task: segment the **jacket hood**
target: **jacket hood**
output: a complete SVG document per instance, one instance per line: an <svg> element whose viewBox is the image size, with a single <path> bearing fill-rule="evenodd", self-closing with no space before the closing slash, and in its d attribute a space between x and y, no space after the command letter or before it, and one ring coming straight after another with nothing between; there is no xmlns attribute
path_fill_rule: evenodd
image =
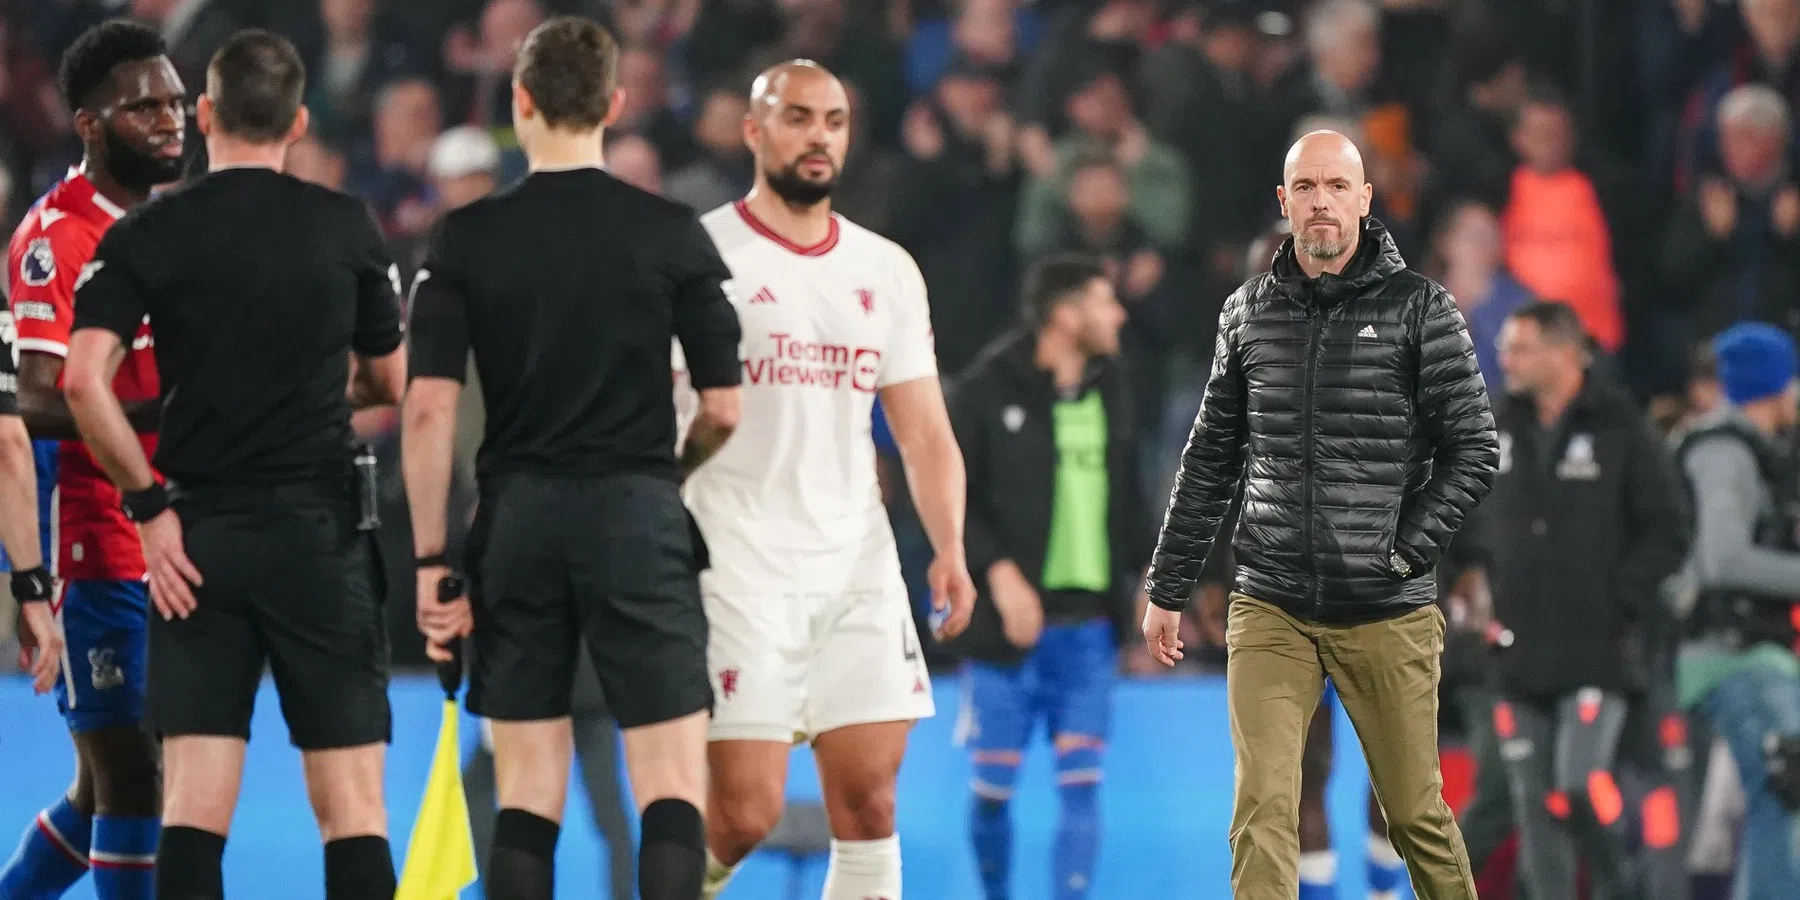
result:
<svg viewBox="0 0 1800 900"><path fill-rule="evenodd" d="M1365 217L1360 224L1360 237L1356 254L1341 274L1322 273L1316 281L1316 290L1325 297L1338 298L1351 296L1404 270L1406 264L1386 227L1375 217ZM1272 262L1272 270L1278 288L1287 296L1301 299L1304 284L1309 280L1296 259L1295 238L1291 235L1282 242Z"/></svg>

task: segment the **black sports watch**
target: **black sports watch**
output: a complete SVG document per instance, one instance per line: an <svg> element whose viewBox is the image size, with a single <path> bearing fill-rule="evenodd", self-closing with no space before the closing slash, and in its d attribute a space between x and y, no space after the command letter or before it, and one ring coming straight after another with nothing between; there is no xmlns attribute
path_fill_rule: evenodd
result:
<svg viewBox="0 0 1800 900"><path fill-rule="evenodd" d="M140 491L122 493L121 507L129 521L141 524L149 521L168 509L170 500L166 487L160 483L155 483L150 487Z"/></svg>
<svg viewBox="0 0 1800 900"><path fill-rule="evenodd" d="M39 566L31 569L16 571L11 574L11 592L18 603L47 602L51 599L54 587L53 580L45 567Z"/></svg>

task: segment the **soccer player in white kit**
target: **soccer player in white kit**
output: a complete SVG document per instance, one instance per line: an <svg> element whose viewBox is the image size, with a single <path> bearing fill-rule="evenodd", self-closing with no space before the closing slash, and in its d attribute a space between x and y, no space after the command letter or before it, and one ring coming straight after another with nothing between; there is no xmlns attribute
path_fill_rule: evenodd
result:
<svg viewBox="0 0 1800 900"><path fill-rule="evenodd" d="M849 108L842 84L816 63L796 61L773 66L756 80L744 130L758 167L750 195L701 217L734 277L727 290L743 324L743 415L737 431L686 483L685 496L711 551L711 569L702 575L716 701L711 727L707 897L717 896L735 868L775 826L782 812L788 759L795 741L812 741L833 836L824 900L898 900L901 895L900 849L895 831L895 783L913 721L934 715L933 697L886 513L880 501L870 429L872 406L878 394L900 449L917 508L936 554L929 575L941 636L954 635L966 625L975 593L963 556L965 473L938 381L925 287L915 262L897 245L832 213L828 199L848 150Z"/></svg>

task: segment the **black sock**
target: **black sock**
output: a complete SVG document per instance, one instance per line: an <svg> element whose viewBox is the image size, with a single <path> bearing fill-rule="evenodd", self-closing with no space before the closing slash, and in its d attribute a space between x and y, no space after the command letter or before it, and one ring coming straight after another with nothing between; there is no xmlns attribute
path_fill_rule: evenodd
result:
<svg viewBox="0 0 1800 900"><path fill-rule="evenodd" d="M554 893L554 855L561 828L557 823L527 811L504 807L497 814L490 860L483 878L489 900L552 900Z"/></svg>
<svg viewBox="0 0 1800 900"><path fill-rule="evenodd" d="M333 840L324 845L326 900L393 900L396 888L395 876L389 842L384 836L366 835Z"/></svg>
<svg viewBox="0 0 1800 900"><path fill-rule="evenodd" d="M222 861L226 836L187 826L166 826L161 832L155 880L155 897L159 900L223 900Z"/></svg>
<svg viewBox="0 0 1800 900"><path fill-rule="evenodd" d="M653 801L644 811L641 818L641 840L639 856L639 892L642 900L698 900L703 883L706 866L704 825L700 811L686 801L670 797Z"/></svg>

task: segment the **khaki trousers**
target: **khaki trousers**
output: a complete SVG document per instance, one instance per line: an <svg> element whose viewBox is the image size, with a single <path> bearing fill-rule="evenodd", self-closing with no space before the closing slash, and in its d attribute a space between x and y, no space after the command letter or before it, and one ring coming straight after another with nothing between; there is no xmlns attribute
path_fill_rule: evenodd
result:
<svg viewBox="0 0 1800 900"><path fill-rule="evenodd" d="M1406 862L1418 900L1478 900L1462 836L1442 795L1443 782L1438 755L1438 685L1445 626L1441 612L1432 605L1389 620L1344 627L1303 623L1271 605L1242 594L1232 594L1228 617L1228 701L1235 756L1235 797L1229 837L1233 853L1232 896L1237 900L1292 900L1298 894L1298 816L1302 756L1308 725L1322 696L1325 676L1330 676L1363 746L1373 786L1388 821L1390 842Z"/></svg>

